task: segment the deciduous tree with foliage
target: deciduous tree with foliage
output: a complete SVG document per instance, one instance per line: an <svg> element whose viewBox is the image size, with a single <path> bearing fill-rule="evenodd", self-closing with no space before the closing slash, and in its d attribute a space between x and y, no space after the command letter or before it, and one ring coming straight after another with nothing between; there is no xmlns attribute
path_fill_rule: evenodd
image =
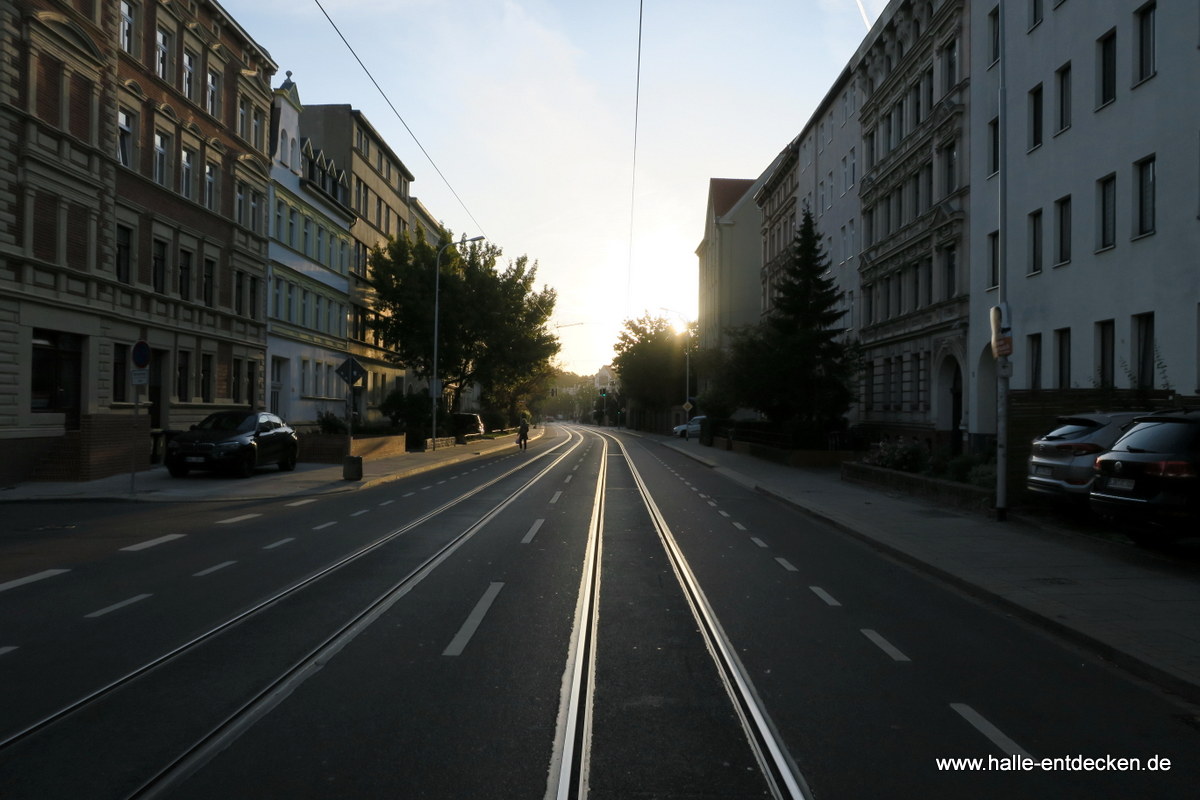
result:
<svg viewBox="0 0 1200 800"><path fill-rule="evenodd" d="M723 391L739 398L739 403L760 410L776 423L786 423L811 444L821 444L826 433L838 428L854 397L853 384L858 368L858 349L846 339L840 321L845 312L841 307L842 294L828 273L828 265L811 213L806 209L791 248L791 257L773 291L773 308L759 325L735 332L722 375Z"/></svg>
<svg viewBox="0 0 1200 800"><path fill-rule="evenodd" d="M659 415L684 401L685 358L684 349L686 338L676 333L667 319L646 315L636 320L627 320L616 345L613 366L619 375L622 396L634 403L639 410ZM634 420L634 424L655 424L647 420Z"/></svg>
<svg viewBox="0 0 1200 800"><path fill-rule="evenodd" d="M462 247L455 245L444 248L440 261L438 377L452 393L451 409L457 406L463 390L478 384L486 394L507 404L527 385L536 385L561 347L547 325L556 303L556 292L548 287L535 291L536 267L523 255L502 269L496 265L503 251L489 243L475 243ZM384 343L417 376L428 380L432 376L435 273L438 250L451 239L432 244L419 229L415 240L405 233L372 250L369 263L374 327Z"/></svg>

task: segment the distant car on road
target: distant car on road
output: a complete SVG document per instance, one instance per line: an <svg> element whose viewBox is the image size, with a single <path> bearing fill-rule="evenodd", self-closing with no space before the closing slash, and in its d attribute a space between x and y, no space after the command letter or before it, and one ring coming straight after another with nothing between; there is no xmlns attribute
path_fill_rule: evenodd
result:
<svg viewBox="0 0 1200 800"><path fill-rule="evenodd" d="M192 470L224 470L247 478L260 466L275 464L284 472L295 469L298 452L298 438L296 432L281 418L273 414L256 411L223 411L211 414L189 430L175 435L167 445L164 462L172 477L183 478Z"/></svg>
<svg viewBox="0 0 1200 800"><path fill-rule="evenodd" d="M1200 410L1162 412L1138 418L1133 426L1109 450L1094 460L1095 477L1090 496L1090 506L1099 514L1126 524L1133 537L1144 541L1153 535L1195 535L1200 528Z"/></svg>
<svg viewBox="0 0 1200 800"><path fill-rule="evenodd" d="M1096 456L1108 451L1121 435L1133 425L1133 421L1147 412L1114 412L1077 414L1057 417L1054 428L1032 441L1025 487L1032 492L1062 499L1071 499L1086 503L1093 479L1093 470Z"/></svg>

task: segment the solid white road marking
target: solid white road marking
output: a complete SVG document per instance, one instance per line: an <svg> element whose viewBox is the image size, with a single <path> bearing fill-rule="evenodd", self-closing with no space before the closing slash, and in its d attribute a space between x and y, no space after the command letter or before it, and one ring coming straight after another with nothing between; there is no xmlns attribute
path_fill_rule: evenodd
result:
<svg viewBox="0 0 1200 800"><path fill-rule="evenodd" d="M311 529L315 531L330 527L338 523L335 521L330 521L314 527Z"/></svg>
<svg viewBox="0 0 1200 800"><path fill-rule="evenodd" d="M287 507L295 507L304 505L312 503L318 500L315 498L308 498L310 499L305 499L286 504Z"/></svg>
<svg viewBox="0 0 1200 800"><path fill-rule="evenodd" d="M832 607L840 607L841 603L834 598L826 591L820 587L816 586L809 586L810 590L812 591L826 603Z"/></svg>
<svg viewBox="0 0 1200 800"><path fill-rule="evenodd" d="M562 491L557 491L550 500L550 504L556 504L562 495Z"/></svg>
<svg viewBox="0 0 1200 800"><path fill-rule="evenodd" d="M265 546L261 549L267 550L271 550L291 542L295 540L295 537L289 537Z"/></svg>
<svg viewBox="0 0 1200 800"><path fill-rule="evenodd" d="M900 662L910 662L911 660L902 652L874 630L866 629L860 629L860 632L886 653L894 660Z"/></svg>
<svg viewBox="0 0 1200 800"><path fill-rule="evenodd" d="M152 596L151 594L141 594L136 596L85 615L85 618L96 618L141 601Z"/></svg>
<svg viewBox="0 0 1200 800"><path fill-rule="evenodd" d="M14 651L19 648L15 646L7 646L5 647L0 647L0 656L1 656Z"/></svg>
<svg viewBox="0 0 1200 800"><path fill-rule="evenodd" d="M193 574L193 577L203 577L238 563L235 561L226 561L201 571Z"/></svg>
<svg viewBox="0 0 1200 800"><path fill-rule="evenodd" d="M798 568L797 568L788 561L781 557L777 557L775 560L782 566L787 570L791 572L798 572Z"/></svg>
<svg viewBox="0 0 1200 800"><path fill-rule="evenodd" d="M751 541L761 548L766 548L769 546L765 542L760 539L756 537L751 537Z"/></svg>
<svg viewBox="0 0 1200 800"><path fill-rule="evenodd" d="M141 543L122 548L121 551L138 551L150 548L174 540L184 538L185 534L170 534L155 539L146 541Z"/></svg>
<svg viewBox="0 0 1200 800"><path fill-rule="evenodd" d="M493 582L467 618L462 627L443 653L444 656L460 656L478 628L487 612L504 585L500 582Z"/></svg>
<svg viewBox="0 0 1200 800"><path fill-rule="evenodd" d="M67 569L50 569L21 578L13 580L0 584L0 592L4 591L69 572Z"/></svg>
<svg viewBox="0 0 1200 800"><path fill-rule="evenodd" d="M214 524L229 524L252 519L261 516L261 514L255 513L251 513L218 521Z"/></svg>
<svg viewBox="0 0 1200 800"><path fill-rule="evenodd" d="M1008 755L1016 756L1029 757L1028 753L972 708L968 705L960 703L950 703L951 708L959 714L968 722Z"/></svg>

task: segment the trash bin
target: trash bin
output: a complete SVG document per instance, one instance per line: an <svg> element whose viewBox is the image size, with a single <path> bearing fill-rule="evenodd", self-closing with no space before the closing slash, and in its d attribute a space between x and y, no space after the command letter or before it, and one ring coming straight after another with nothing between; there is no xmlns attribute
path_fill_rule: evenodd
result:
<svg viewBox="0 0 1200 800"><path fill-rule="evenodd" d="M349 481L358 481L362 479L363 472L362 461L362 456L346 456L344 460L343 471L343 479Z"/></svg>

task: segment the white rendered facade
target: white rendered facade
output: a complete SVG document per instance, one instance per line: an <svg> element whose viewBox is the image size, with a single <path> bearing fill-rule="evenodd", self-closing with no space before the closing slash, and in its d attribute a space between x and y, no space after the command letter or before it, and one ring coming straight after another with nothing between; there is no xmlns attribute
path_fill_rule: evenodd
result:
<svg viewBox="0 0 1200 800"><path fill-rule="evenodd" d="M267 392L268 408L295 425L314 425L322 411L346 417L349 388L334 371L347 357L347 318L350 305L349 267L353 253L350 225L354 216L348 207L345 174L301 137L301 108L296 88L290 77L275 93L270 203L271 214L267 308L269 322Z"/></svg>
<svg viewBox="0 0 1200 800"><path fill-rule="evenodd" d="M1004 37L999 36L1000 5L992 1L972 5L974 103L971 124L980 144L971 151L973 223L970 344L973 432L995 432L994 362L989 349L988 310L999 302L1003 280L1014 333L1012 389L1170 388L1185 395L1200 392L1200 264L1200 107L1194 101L1200 66L1200 7L1193 3L1134 0L1066 0L1042 3L1039 19L1025 3L1004 3ZM1001 241L999 201L1001 177L997 140L1002 120L1006 131L1007 224ZM1007 65L1005 119L999 113L1001 42Z"/></svg>

